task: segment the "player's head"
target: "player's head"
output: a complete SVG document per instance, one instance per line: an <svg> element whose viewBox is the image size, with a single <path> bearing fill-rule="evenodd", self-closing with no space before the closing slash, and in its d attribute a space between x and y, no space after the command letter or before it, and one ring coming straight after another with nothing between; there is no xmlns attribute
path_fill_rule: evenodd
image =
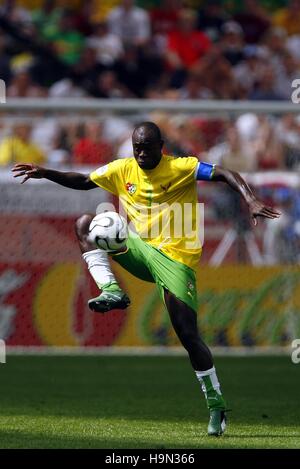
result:
<svg viewBox="0 0 300 469"><path fill-rule="evenodd" d="M134 156L138 164L141 168L146 170L155 168L159 162L162 156L162 151L163 143L160 130L157 125L152 122L143 122L135 127L132 137L133 150Z"/></svg>

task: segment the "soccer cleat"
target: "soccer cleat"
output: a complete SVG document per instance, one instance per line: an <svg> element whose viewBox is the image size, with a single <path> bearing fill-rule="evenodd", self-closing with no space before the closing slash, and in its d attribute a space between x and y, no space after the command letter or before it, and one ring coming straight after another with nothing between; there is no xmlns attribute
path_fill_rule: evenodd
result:
<svg viewBox="0 0 300 469"><path fill-rule="evenodd" d="M93 298L88 301L88 305L91 310L95 312L105 313L111 310L118 309L126 309L130 303L130 299L121 289L113 291L103 290L101 294L97 297Z"/></svg>
<svg viewBox="0 0 300 469"><path fill-rule="evenodd" d="M226 426L226 415L225 410L219 409L211 409L210 412L210 418L208 426L208 435L211 436L220 436L225 432Z"/></svg>

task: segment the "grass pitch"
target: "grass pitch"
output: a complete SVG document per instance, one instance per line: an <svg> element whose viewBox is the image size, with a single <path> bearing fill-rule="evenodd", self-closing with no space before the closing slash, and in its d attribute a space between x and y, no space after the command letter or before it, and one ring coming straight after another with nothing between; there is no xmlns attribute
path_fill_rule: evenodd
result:
<svg viewBox="0 0 300 469"><path fill-rule="evenodd" d="M186 357L118 357L114 356L56 357L15 357L9 356L5 365L0 364L0 448L7 448L246 448L300 448L300 410L299 401L300 365L293 365L289 357L264 357L216 358L216 364L223 391L230 407L228 432L220 438L206 436L208 416L202 392Z"/></svg>

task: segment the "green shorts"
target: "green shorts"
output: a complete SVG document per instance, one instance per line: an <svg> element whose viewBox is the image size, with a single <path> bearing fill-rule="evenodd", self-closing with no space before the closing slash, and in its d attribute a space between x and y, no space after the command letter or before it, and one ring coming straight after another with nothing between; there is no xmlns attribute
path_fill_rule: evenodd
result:
<svg viewBox="0 0 300 469"><path fill-rule="evenodd" d="M164 303L164 289L169 291L197 312L197 301L196 278L195 273L192 269L185 265L172 259L156 248L147 243L134 233L130 233L127 242L127 252L112 255L113 259L121 265L125 269L133 275L142 280L154 283L158 286L160 296Z"/></svg>

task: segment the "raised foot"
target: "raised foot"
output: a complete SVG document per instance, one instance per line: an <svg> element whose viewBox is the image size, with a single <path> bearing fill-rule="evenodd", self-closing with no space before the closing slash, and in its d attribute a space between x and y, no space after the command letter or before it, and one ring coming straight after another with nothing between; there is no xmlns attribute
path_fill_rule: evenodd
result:
<svg viewBox="0 0 300 469"><path fill-rule="evenodd" d="M126 309L130 304L130 300L128 296L122 290L112 291L104 291L97 297L93 298L88 301L88 306L92 311L101 313L105 313L111 310L118 309Z"/></svg>

